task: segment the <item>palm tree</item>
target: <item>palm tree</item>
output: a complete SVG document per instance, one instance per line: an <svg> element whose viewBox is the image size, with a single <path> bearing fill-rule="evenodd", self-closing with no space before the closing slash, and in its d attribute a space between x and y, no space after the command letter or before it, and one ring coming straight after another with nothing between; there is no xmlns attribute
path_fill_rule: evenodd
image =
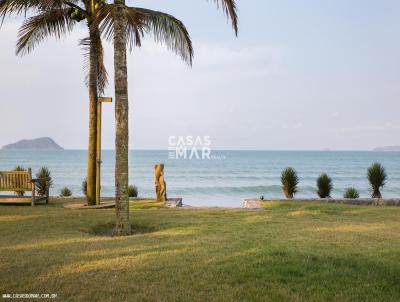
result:
<svg viewBox="0 0 400 302"><path fill-rule="evenodd" d="M317 193L320 198L330 198L331 192L333 188L333 183L331 178L325 173L322 173L317 179Z"/></svg>
<svg viewBox="0 0 400 302"><path fill-rule="evenodd" d="M80 45L85 49L85 69L87 73L86 79L89 89L89 135L88 158L87 192L86 196L89 204L95 204L96 162L96 151L97 135L96 131L97 117L97 99L103 92L107 84L107 73L103 63L103 51L101 33L110 39L113 35L114 17L117 11L117 6L107 3L103 0L0 0L0 18L4 18L8 14L25 14L29 12L35 15L25 20L19 31L17 46L17 53L22 55L31 52L36 45L51 36L58 39L72 31L75 25L80 22L85 21L88 29L88 37L81 40ZM164 43L172 50L181 55L184 60L191 63L193 51L191 41L186 29L182 23L174 17L164 13L145 9L124 6L122 11L127 21L127 39L123 39L132 46L140 46L144 33L152 33L157 41Z"/></svg>
<svg viewBox="0 0 400 302"><path fill-rule="evenodd" d="M92 0L88 1L78 0L67 1L63 0L0 0L0 16L4 18L6 14L25 14L31 11L34 15L24 21L18 33L18 39L16 53L20 55L24 55L30 53L34 48L38 44L48 37L52 36L59 39L72 31L75 25L82 21L86 22L88 30L88 36L80 41L80 45L84 48L85 54L85 69L87 73L86 80L89 90L89 132L88 155L87 184L87 200L88 204L95 204L96 162L97 128L97 101L99 94L102 94L107 84L107 73L103 63L103 50L99 26L93 26L98 15L106 5L105 1L97 0Z"/></svg>
<svg viewBox="0 0 400 302"><path fill-rule="evenodd" d="M291 199L293 199L295 195L298 191L299 178L295 169L288 167L283 170L281 174L281 179L282 189L284 194L286 198Z"/></svg>
<svg viewBox="0 0 400 302"><path fill-rule="evenodd" d="M129 22L129 15L125 11L125 0L114 0L116 11L114 18L114 61L115 83L115 108L116 130L115 146L116 150L115 178L116 194L116 235L125 235L130 234L128 184L129 186L128 169L129 140L128 111L129 106L128 97L127 68L126 55L126 36L127 30L123 30ZM221 5L226 15L232 20L232 25L236 35L238 28L237 16L235 0L213 0L219 5ZM192 48L186 48L177 41L173 32L169 31L167 39L170 43L170 48L174 50L178 48L183 59L191 64L192 60L193 52ZM156 39L160 39L162 36L156 34ZM141 9L141 12L146 13L148 10Z"/></svg>
<svg viewBox="0 0 400 302"><path fill-rule="evenodd" d="M370 183L372 193L370 197L375 198L382 199L382 195L379 189L383 188L386 183L387 178L387 174L385 169L380 163L376 162L371 165L368 169L367 176Z"/></svg>
<svg viewBox="0 0 400 302"><path fill-rule="evenodd" d="M129 198L128 194L129 176L129 159L129 144L128 117L129 107L128 98L126 50L126 30L124 30L128 19L124 13L125 0L115 0L114 3L117 8L114 21L114 60L115 82L115 127L116 131L115 144L115 184L116 190L115 194L116 210L116 223L115 234L119 236L131 234L131 226L129 220Z"/></svg>

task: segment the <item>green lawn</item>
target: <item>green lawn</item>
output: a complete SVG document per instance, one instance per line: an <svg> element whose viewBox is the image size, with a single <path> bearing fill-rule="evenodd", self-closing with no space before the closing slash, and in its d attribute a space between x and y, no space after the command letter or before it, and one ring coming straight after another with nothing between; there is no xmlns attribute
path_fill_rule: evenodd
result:
<svg viewBox="0 0 400 302"><path fill-rule="evenodd" d="M114 210L73 210L62 208L59 201L51 201L50 206L0 206L0 293L56 293L60 301L400 301L400 208L390 207L367 207L331 204L305 203L269 203L263 211L212 209L163 209L159 204L145 201L132 203L131 210L132 221L138 233L130 237L118 238L105 236L114 220Z"/></svg>

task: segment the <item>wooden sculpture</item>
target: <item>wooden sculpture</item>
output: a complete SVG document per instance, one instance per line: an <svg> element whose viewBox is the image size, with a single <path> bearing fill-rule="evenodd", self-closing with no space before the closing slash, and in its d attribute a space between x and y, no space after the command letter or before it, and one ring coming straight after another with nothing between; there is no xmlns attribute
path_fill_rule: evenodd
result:
<svg viewBox="0 0 400 302"><path fill-rule="evenodd" d="M167 200L166 187L166 183L164 177L164 164L156 164L154 170L155 168L155 183L156 195L157 201L162 202L166 202Z"/></svg>

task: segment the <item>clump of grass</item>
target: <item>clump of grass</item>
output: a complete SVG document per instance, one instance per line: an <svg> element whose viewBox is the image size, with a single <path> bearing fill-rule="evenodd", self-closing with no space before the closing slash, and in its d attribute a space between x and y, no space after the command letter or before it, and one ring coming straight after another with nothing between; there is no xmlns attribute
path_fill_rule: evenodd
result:
<svg viewBox="0 0 400 302"><path fill-rule="evenodd" d="M297 186L299 182L299 178L298 178L296 170L290 167L288 167L282 171L281 177L282 189L284 194L286 198L291 199L293 199L295 194L297 193Z"/></svg>
<svg viewBox="0 0 400 302"><path fill-rule="evenodd" d="M72 196L72 191L67 187L63 187L65 188L62 188L60 192L60 196L64 197L68 197Z"/></svg>
<svg viewBox="0 0 400 302"><path fill-rule="evenodd" d="M46 167L44 166L43 168L42 166L36 174L36 178L39 180L36 185L36 190L39 196L45 196L48 190L52 187L53 183L51 176L50 170ZM45 178L49 178L49 180L47 181L41 180Z"/></svg>
<svg viewBox="0 0 400 302"><path fill-rule="evenodd" d="M325 173L324 173L320 175L317 180L317 193L320 198L330 198L331 192L333 188L333 186L332 179Z"/></svg>
<svg viewBox="0 0 400 302"><path fill-rule="evenodd" d="M86 198L87 196L87 179L85 178L82 182L81 188L83 193Z"/></svg>
<svg viewBox="0 0 400 302"><path fill-rule="evenodd" d="M372 164L369 168L367 173L368 179L370 183L372 192L371 197L374 198L382 198L382 193L381 195L380 189L385 185L387 178L386 170L385 169L380 163L377 162Z"/></svg>
<svg viewBox="0 0 400 302"><path fill-rule="evenodd" d="M353 187L350 187L346 189L343 197L345 198L352 199L357 199L359 198L359 194L358 190Z"/></svg>
<svg viewBox="0 0 400 302"><path fill-rule="evenodd" d="M19 165L15 167L13 171L25 171L27 170L23 167ZM26 191L15 191L15 194L18 196L24 196L25 192Z"/></svg>
<svg viewBox="0 0 400 302"><path fill-rule="evenodd" d="M128 188L128 197L136 198L138 195L138 189L137 187L133 185L129 185Z"/></svg>

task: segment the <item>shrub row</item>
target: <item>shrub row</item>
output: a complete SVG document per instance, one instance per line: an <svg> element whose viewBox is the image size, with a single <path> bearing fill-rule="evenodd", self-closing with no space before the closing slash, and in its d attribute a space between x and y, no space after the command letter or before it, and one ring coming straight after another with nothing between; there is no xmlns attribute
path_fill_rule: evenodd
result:
<svg viewBox="0 0 400 302"><path fill-rule="evenodd" d="M367 173L367 177L371 187L371 198L382 198L381 189L385 185L387 178L387 174L385 168L379 163L373 163L368 169ZM282 190L286 198L293 199L298 190L299 178L295 169L288 167L282 171L281 178ZM326 173L322 173L317 179L316 184L317 188L316 193L321 198L330 198L331 193L333 189L333 180ZM345 190L343 197L355 199L359 198L359 194L358 190L353 187L350 187Z"/></svg>
<svg viewBox="0 0 400 302"><path fill-rule="evenodd" d="M43 166L39 170L36 174L36 179L46 178L50 178L50 180L46 185L46 182L38 182L36 186L36 193L40 196L45 196L47 189L50 189L53 185L53 181L51 177L51 172L47 167ZM128 196L134 198L138 197L138 188L131 184L128 188ZM63 187L60 191L60 197L68 197L72 196L72 190L67 187ZM82 183L82 191L85 197L87 194L87 183L86 178ZM19 166L14 167L14 171L26 171L25 167ZM25 192L23 191L16 191L15 194L19 196L24 196ZM48 184L49 188L46 188Z"/></svg>

